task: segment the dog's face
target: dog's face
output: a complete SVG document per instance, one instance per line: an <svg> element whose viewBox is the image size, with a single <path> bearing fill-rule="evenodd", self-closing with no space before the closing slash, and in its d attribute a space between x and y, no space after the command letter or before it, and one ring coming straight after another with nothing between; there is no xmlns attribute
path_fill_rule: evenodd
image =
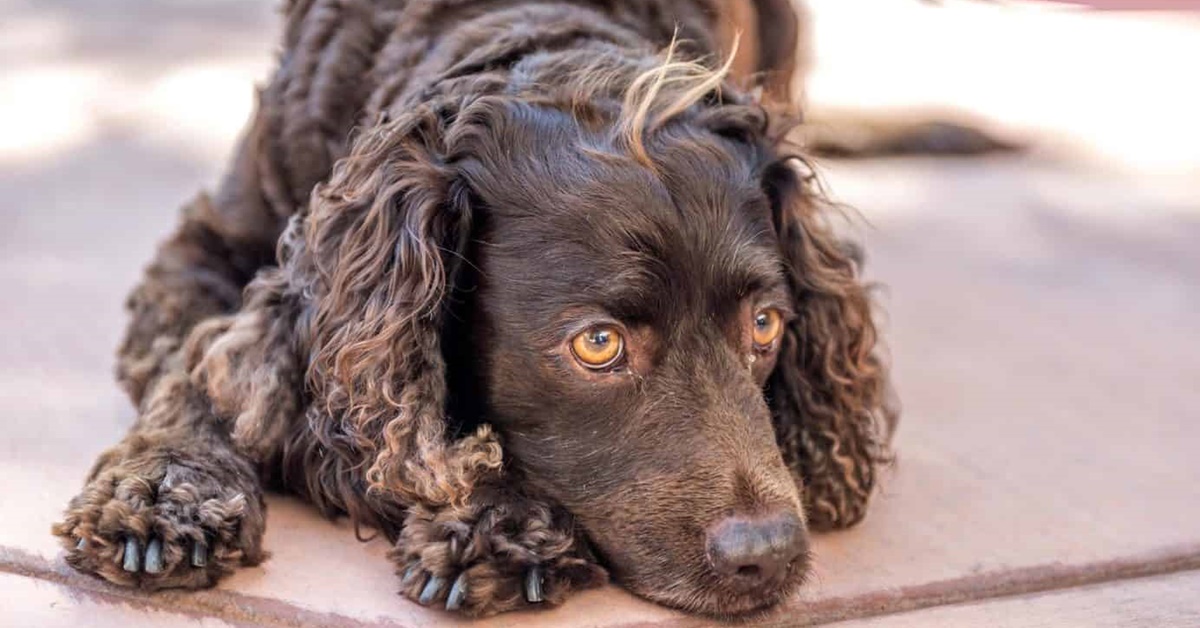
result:
<svg viewBox="0 0 1200 628"><path fill-rule="evenodd" d="M467 283L451 331L451 394L476 395L472 406L500 431L513 474L571 511L619 580L636 593L673 606L715 614L741 613L770 606L790 593L807 572L806 531L797 487L780 454L763 389L777 362L785 324L795 313L764 182L762 150L695 124L680 123L658 132L647 147L655 165L649 168L560 112L523 106L491 121L460 168L477 206Z"/></svg>

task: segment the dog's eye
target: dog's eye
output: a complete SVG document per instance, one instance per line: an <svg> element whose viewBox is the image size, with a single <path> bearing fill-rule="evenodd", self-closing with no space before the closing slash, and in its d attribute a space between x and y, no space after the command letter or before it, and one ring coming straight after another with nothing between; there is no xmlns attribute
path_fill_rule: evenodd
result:
<svg viewBox="0 0 1200 628"><path fill-rule="evenodd" d="M771 308L759 310L754 316L753 323L752 337L756 346L760 348L769 347L780 335L783 329L783 316L778 310Z"/></svg>
<svg viewBox="0 0 1200 628"><path fill-rule="evenodd" d="M571 344L572 350L577 359L585 366L592 369L602 369L613 365L622 357L623 349L623 338L617 329L611 326L596 326L576 335Z"/></svg>

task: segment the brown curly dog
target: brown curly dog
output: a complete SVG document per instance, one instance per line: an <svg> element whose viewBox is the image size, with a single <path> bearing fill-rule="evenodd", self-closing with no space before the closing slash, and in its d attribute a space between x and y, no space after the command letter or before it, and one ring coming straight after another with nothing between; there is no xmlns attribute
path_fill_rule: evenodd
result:
<svg viewBox="0 0 1200 628"><path fill-rule="evenodd" d="M863 517L893 422L869 299L854 250L830 231L827 208L781 137L798 22L787 0L295 0L288 4L282 58L217 195L192 201L128 302L133 318L120 351L118 374L141 413L126 439L101 456L55 530L73 567L120 584L148 589L209 586L235 568L263 560L264 488L279 488L388 536L405 597L474 616L562 600L611 577L640 596L689 611L726 616L768 608L787 597L808 573L808 530L848 526ZM747 33L734 56L736 32Z"/></svg>

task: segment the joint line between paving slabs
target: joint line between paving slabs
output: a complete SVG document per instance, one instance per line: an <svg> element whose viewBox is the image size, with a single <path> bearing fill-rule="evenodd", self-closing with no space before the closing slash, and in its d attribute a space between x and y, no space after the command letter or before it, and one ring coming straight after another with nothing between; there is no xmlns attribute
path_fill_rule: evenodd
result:
<svg viewBox="0 0 1200 628"><path fill-rule="evenodd" d="M41 580L61 586L72 596L103 604L125 604L137 610L166 612L198 619L211 618L239 626L264 625L297 627L324 626L335 628L355 626L396 626L396 622L363 620L338 614L305 609L286 601L242 594L234 591L215 589L189 591L171 590L148 593L115 585L75 571L58 559L52 560L12 547L0 546L0 572Z"/></svg>
<svg viewBox="0 0 1200 628"><path fill-rule="evenodd" d="M1000 570L920 584L906 585L853 595L789 604L750 623L757 626L777 627L808 626L910 612L929 608L1066 590L1087 586L1200 570L1200 543L1166 547L1139 555L1072 565L1056 563ZM711 621L698 618L683 618L657 623L636 622L625 624L620 628L697 628L711 625Z"/></svg>
<svg viewBox="0 0 1200 628"><path fill-rule="evenodd" d="M791 604L749 623L761 626L803 626L902 613L935 607L1056 591L1200 569L1200 543L1165 548L1139 555L1075 565L1057 563L996 571L922 584L908 585L860 594ZM243 594L228 590L164 591L151 594L113 585L74 571L59 560L49 560L16 548L0 546L0 572L42 580L59 585L74 593L103 603L123 603L139 609L169 612L199 618L212 617L237 625L262 624L285 626L395 626L388 619L372 622L332 613L304 609L286 601ZM711 620L690 617L654 622L625 623L622 627L687 628L711 625Z"/></svg>

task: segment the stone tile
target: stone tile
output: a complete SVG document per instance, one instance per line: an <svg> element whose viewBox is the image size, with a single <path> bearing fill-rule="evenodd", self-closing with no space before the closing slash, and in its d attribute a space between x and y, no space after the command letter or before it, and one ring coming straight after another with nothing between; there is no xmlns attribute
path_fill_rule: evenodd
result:
<svg viewBox="0 0 1200 628"><path fill-rule="evenodd" d="M1199 462L1194 455L1197 363L1184 348L1200 337L1198 325L1187 313L1197 300L1196 268L1169 257L1148 264L1138 251L1170 251L1173 237L1187 237L1193 224L1179 215L1159 218L1177 225L1159 231L1177 236L1152 237L1111 225L1104 216L1067 218L1050 209L1031 212L1022 181L1038 164L979 163L969 167L904 162L888 166L942 196L916 216L878 214L871 250L873 275L888 285L889 332L905 414L896 443L899 456L873 512L860 528L817 539L817 573L791 613L822 615L833 599L851 606L878 593L926 583L973 587L972 576L1052 564L1069 567L1169 550L1196 553L1200 535L1180 522L1197 518ZM2 542L52 559L58 550L46 530L98 451L119 437L132 415L109 378L109 354L122 320L118 307L128 281L99 260L74 262L75 252L47 247L62 263L38 266L39 273L2 272L11 300L0 311L21 330L0 348L0 403L12 424L1 443L0 492L6 505L0 532ZM347 527L327 523L289 499L272 501L268 542L275 558L226 582L221 588L253 596L288 600L303 608L365 619L390 618L414 625L446 619L400 601L380 543L358 544ZM589 617L591 622L665 619L671 614L613 590L583 596L560 613L498 618L498 626ZM835 168L833 186L853 189L854 178L873 179L875 165ZM970 216L955 217L951 209L987 197ZM126 214L112 219L114 233L142 217ZM128 244L149 253L152 234ZM27 263L2 256L0 270ZM860 199L859 207L880 206L880 199ZM1091 266L1105 267L1103 275L1088 274Z"/></svg>
<svg viewBox="0 0 1200 628"><path fill-rule="evenodd" d="M1049 593L950 606L868 619L830 624L830 628L927 628L973 626L987 626L993 628L1114 628L1179 626L1200 626L1200 572L1187 572L1173 575L1094 586Z"/></svg>
<svg viewBox="0 0 1200 628"><path fill-rule="evenodd" d="M915 161L843 166L831 176L833 189L864 190L884 172L919 189L924 194L892 199L865 193L845 196L872 219L870 270L883 284L897 385L905 410L896 442L898 459L872 515L856 530L828 536L818 544L818 576L802 597L811 601L1040 565L1079 565L1173 547L1193 555L1200 550L1200 533L1182 523L1200 516L1200 489L1192 480L1200 471L1194 447L1197 437L1195 382L1200 364L1187 348L1200 340L1200 324L1189 314L1200 299L1200 266L1184 255L1167 254L1196 233L1198 214L1160 214L1147 205L1142 219L1156 227L1129 225L1102 212L1070 216L1068 207L1041 204L1042 191L1028 182L1053 165L1002 161L952 165ZM915 214L870 211L888 203L892 206L920 205Z"/></svg>
<svg viewBox="0 0 1200 628"><path fill-rule="evenodd" d="M5 599L4 608L0 615L0 626L49 628L87 626L94 628L220 628L232 625L216 618L188 616L142 606L135 606L35 579L0 573L0 595Z"/></svg>

